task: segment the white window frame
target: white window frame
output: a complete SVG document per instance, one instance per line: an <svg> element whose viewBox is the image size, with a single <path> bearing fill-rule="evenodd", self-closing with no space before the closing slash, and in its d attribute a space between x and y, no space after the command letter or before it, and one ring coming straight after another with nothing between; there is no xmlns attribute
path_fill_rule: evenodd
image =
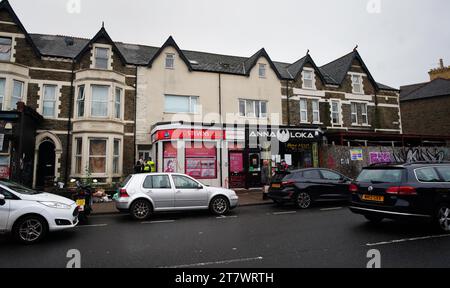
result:
<svg viewBox="0 0 450 288"><path fill-rule="evenodd" d="M165 62L165 69L169 69L171 70L175 69L175 54L173 53L166 53ZM171 65L167 65L170 63L171 60Z"/></svg>
<svg viewBox="0 0 450 288"><path fill-rule="evenodd" d="M341 102L338 100L331 100L330 104L331 118L331 124L334 125L342 125L341 115L342 111ZM333 114L337 114L338 117L337 118L338 122L336 124L333 120ZM338 110L336 111L333 110L333 103L335 103L338 105L336 106Z"/></svg>
<svg viewBox="0 0 450 288"><path fill-rule="evenodd" d="M266 119L268 116L268 101L262 100L243 99L239 99L238 104L238 106L239 116L245 118ZM248 114L250 114L247 108L247 104L251 101L253 111L251 116ZM266 113L262 113L262 103L265 103L266 107ZM244 103L244 113L240 113L242 112L240 108L241 108L241 103Z"/></svg>
<svg viewBox="0 0 450 288"><path fill-rule="evenodd" d="M321 123L320 118L320 101L315 99L313 100L312 101L312 107L313 119L313 123L316 124ZM317 109L314 109L314 104L317 103ZM314 119L317 118L317 120Z"/></svg>
<svg viewBox="0 0 450 288"><path fill-rule="evenodd" d="M24 82L20 80L13 79L12 84L12 88L10 102L10 109L12 110L17 109L17 102L23 101L24 96L25 82ZM15 83L17 83L21 84L21 95L19 101L18 100L15 104L14 101L15 99L19 99L14 97L14 91ZM15 107L12 106L15 105Z"/></svg>
<svg viewBox="0 0 450 288"><path fill-rule="evenodd" d="M13 46L15 42L15 41L14 37L4 35L0 35L0 38L9 39L11 40L11 43L9 53L9 59L5 60L0 60L1 61L8 62L12 62L14 50L13 52Z"/></svg>
<svg viewBox="0 0 450 288"><path fill-rule="evenodd" d="M94 67L95 69L106 70L110 70L111 60L111 49L110 47L100 46L97 45L93 47L94 51ZM97 65L97 59L100 59L97 55L98 50L102 49L100 50L105 50L107 51L106 64L106 68L102 68L104 67L99 68ZM103 59L102 57L101 59Z"/></svg>
<svg viewBox="0 0 450 288"><path fill-rule="evenodd" d="M164 113L174 113L193 114L199 114L198 109L200 97L198 96L189 96L181 95L165 94L164 97L165 97L164 101L166 101L166 98L167 96L183 98L189 98L189 102L188 107L189 105L189 110L188 112L184 112L168 111L165 109L167 108L165 102L164 105ZM197 100L196 101L195 105L193 105L193 99Z"/></svg>
<svg viewBox="0 0 450 288"><path fill-rule="evenodd" d="M361 111L362 123L364 125L368 125L368 104L366 103L360 103L361 107Z"/></svg>
<svg viewBox="0 0 450 288"><path fill-rule="evenodd" d="M359 124L358 119L358 107L359 103L355 102L350 102L351 114L351 119L352 125L357 125Z"/></svg>
<svg viewBox="0 0 450 288"><path fill-rule="evenodd" d="M316 90L315 81L315 73L314 69L312 69L304 68L302 72L302 87L303 89L312 90ZM311 81L311 86L309 86L305 85L306 81ZM311 75L311 79L307 79L306 76L307 75Z"/></svg>
<svg viewBox="0 0 450 288"><path fill-rule="evenodd" d="M264 79L266 78L267 70L267 64L264 64L260 63L259 66L259 78L263 78Z"/></svg>
<svg viewBox="0 0 450 288"><path fill-rule="evenodd" d="M42 110L42 116L46 118L57 118L58 116L58 94L59 86L54 84L43 84L42 87L42 99L41 104L42 102L42 107L41 112ZM54 106L53 107L53 114L51 115L46 115L44 114L45 104L47 102L53 102ZM54 99L52 100L46 100L45 97L46 93L45 93L47 88L50 88L48 87L53 87L54 89Z"/></svg>
<svg viewBox="0 0 450 288"><path fill-rule="evenodd" d="M4 84L3 91L0 90L0 111L4 109L5 107L6 91L6 87L7 79L5 78L0 78L0 81L4 81Z"/></svg>
<svg viewBox="0 0 450 288"><path fill-rule="evenodd" d="M123 89L119 87L115 87L114 92L115 90L114 97L114 118L117 119L122 119L122 103L124 98L123 94L124 95ZM117 92L119 92L119 98L117 98Z"/></svg>
<svg viewBox="0 0 450 288"><path fill-rule="evenodd" d="M305 98L300 98L299 104L300 106L300 122L303 123L308 123L308 100ZM302 105L304 102L305 106L303 109ZM302 116L304 115L305 117Z"/></svg>
<svg viewBox="0 0 450 288"><path fill-rule="evenodd" d="M86 88L88 85L83 84L77 86L76 106L76 117L78 118L82 118L86 117ZM82 101L83 105L83 115L80 115L80 104ZM80 91L82 87L83 89L83 96L84 97L80 98Z"/></svg>
<svg viewBox="0 0 450 288"><path fill-rule="evenodd" d="M86 171L83 171L83 138L81 137L76 137L74 140L75 145L74 146L75 153L74 154L75 162L74 160L75 167L74 165L74 170L75 174L79 175L84 173ZM78 145L79 141L81 145L81 151L78 151ZM80 166L80 171L77 171L78 164L77 166L77 164L79 160Z"/></svg>
<svg viewBox="0 0 450 288"><path fill-rule="evenodd" d="M355 94L364 94L363 79L363 75L357 74L350 74L351 78L352 86L352 92ZM358 87L360 87L360 89L359 91L355 88ZM356 78L359 81L355 81Z"/></svg>
<svg viewBox="0 0 450 288"><path fill-rule="evenodd" d="M95 84L91 84L90 87L90 117L95 118L108 118L110 114L110 102L112 86L108 85ZM93 92L93 88L97 86L98 87L104 87L108 88L108 93L106 101L94 101ZM106 115L93 115L93 102L104 103L106 103Z"/></svg>
<svg viewBox="0 0 450 288"><path fill-rule="evenodd" d="M113 154L112 165L112 174L114 175L118 175L120 172L120 163L121 147L122 147L120 139L115 138L113 139L112 150ZM118 154L115 154L115 144L118 143ZM116 171L114 170L117 169Z"/></svg>
<svg viewBox="0 0 450 288"><path fill-rule="evenodd" d="M90 171L90 162L91 158L104 158L105 160L105 172L95 173L91 171L92 175L107 175L108 173L108 156L107 158L108 152L108 148L109 140L108 138L104 138L98 137L100 138L94 137L89 137L88 140L88 147L87 154L88 158L87 159L87 166ZM102 141L106 142L105 147L105 155L91 155L90 152L91 141Z"/></svg>

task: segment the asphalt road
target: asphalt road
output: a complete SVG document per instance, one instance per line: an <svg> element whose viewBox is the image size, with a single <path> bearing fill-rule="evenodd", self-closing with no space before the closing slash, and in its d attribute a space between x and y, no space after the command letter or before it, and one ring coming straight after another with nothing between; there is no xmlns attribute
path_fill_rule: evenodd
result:
<svg viewBox="0 0 450 288"><path fill-rule="evenodd" d="M44 242L33 246L23 246L14 242L8 237L0 236L0 267L55 267L64 268L69 260L66 256L69 249L78 249L81 253L81 266L86 268L95 267L163 267L186 268L207 267L236 268L295 268L348 267L365 268L368 261L367 252L372 249L378 249L381 254L381 267L450 267L450 235L440 235L427 223L407 223L387 221L375 226L370 224L362 217L351 213L347 208L334 204L301 211L288 206L280 207L269 205L240 207L226 217L215 217L206 212L172 213L156 215L147 222L135 222L128 215L92 216L89 225L78 227L72 230L50 234Z"/></svg>

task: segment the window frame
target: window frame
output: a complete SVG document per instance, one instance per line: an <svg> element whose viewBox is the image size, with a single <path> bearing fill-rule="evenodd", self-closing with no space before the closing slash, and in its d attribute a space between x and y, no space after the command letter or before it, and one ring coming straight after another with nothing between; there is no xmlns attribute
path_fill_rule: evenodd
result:
<svg viewBox="0 0 450 288"><path fill-rule="evenodd" d="M6 97L6 87L7 79L5 78L0 78L0 82L3 81L3 90L4 91L0 90L0 111L4 109Z"/></svg>
<svg viewBox="0 0 450 288"><path fill-rule="evenodd" d="M79 175L83 173L82 168L83 170L83 138L81 137L77 137L74 139L75 145L74 144L75 151L74 155L75 159L75 163L74 172ZM78 160L79 162L80 169L78 172ZM80 148L80 151L78 151L78 148Z"/></svg>
<svg viewBox="0 0 450 288"><path fill-rule="evenodd" d="M0 39L7 39L11 41L11 43L9 45L9 50L8 55L9 53L9 58L7 59L1 60L1 58L0 57L0 61L7 62L12 62L13 52L13 45L14 41L13 37L9 37L1 34ZM0 44L0 45L5 46L7 46L7 44ZM0 55L3 54L7 55L5 54L7 53L0 53Z"/></svg>
<svg viewBox="0 0 450 288"><path fill-rule="evenodd" d="M238 106L239 116L244 118L263 119L267 119L268 117L268 101L263 100L243 99L239 99L238 102ZM248 106L248 104L251 104L252 110L252 115L249 115ZM264 103L266 111L262 113L263 102ZM244 112L243 114L240 108L244 107ZM245 104L242 107L241 106L241 104Z"/></svg>
<svg viewBox="0 0 450 288"><path fill-rule="evenodd" d="M114 118L118 119L122 119L122 105L123 93L123 89L119 87L115 87L114 100ZM119 95L117 94L119 91ZM120 98L117 98L118 97Z"/></svg>
<svg viewBox="0 0 450 288"><path fill-rule="evenodd" d="M11 96L10 107L11 110L17 109L17 104L18 102L23 101L24 91L25 86L25 82L19 80L13 79L13 84ZM15 97L14 96L14 92L16 83L19 83L21 86L21 95L19 101L18 100L15 104L14 101L17 98ZM14 104L16 107L13 107Z"/></svg>
<svg viewBox="0 0 450 288"><path fill-rule="evenodd" d="M104 70L109 70L111 55L111 50L109 47L95 46L94 47L94 67L95 69ZM104 60L102 61L106 60L106 67L98 67L98 61L99 59ZM97 51L104 50L106 51L106 56L105 58L99 57L98 53L99 52Z"/></svg>
<svg viewBox="0 0 450 288"><path fill-rule="evenodd" d="M108 151L108 147L109 139L107 138L103 138L92 137L88 138L88 150L87 152L88 160L87 164L88 168L92 175L104 175L108 173L108 157L107 159ZM105 154L103 155L92 155L90 154L92 141L101 141L105 142ZM104 172L94 172L91 168L91 158L103 158L105 162Z"/></svg>
<svg viewBox="0 0 450 288"><path fill-rule="evenodd" d="M368 113L368 104L366 103L360 103L361 109L361 113L362 123L363 125L367 125L369 124Z"/></svg>
<svg viewBox="0 0 450 288"><path fill-rule="evenodd" d="M52 84L43 84L42 89L42 116L44 116L46 118L57 118L58 114L57 112L58 94L58 85ZM51 115L45 115L45 103L47 102L53 102L53 114ZM52 100L47 100L45 99L46 93L46 88L48 88L50 87L54 88L54 99Z"/></svg>
<svg viewBox="0 0 450 288"><path fill-rule="evenodd" d="M302 72L302 88L305 89L315 90L314 78L315 80L314 70L304 69ZM309 86L305 85L306 81L311 81L311 86ZM307 78L306 75L310 75L310 79Z"/></svg>
<svg viewBox="0 0 450 288"><path fill-rule="evenodd" d="M76 112L77 118L81 118L85 117L86 113L86 85L79 85L78 87L77 85L77 90L76 107L77 111ZM80 91L82 87L83 92L83 96L81 100L80 97ZM82 111L82 115L80 115L80 111L81 111L80 107L83 107ZM82 106L79 105L82 103Z"/></svg>
<svg viewBox="0 0 450 288"><path fill-rule="evenodd" d="M120 164L121 146L121 140L116 138L114 138L113 141L113 149L112 153L113 157L112 162L112 174L116 175L119 174L120 174ZM117 145L117 155L116 152L116 143Z"/></svg>
<svg viewBox="0 0 450 288"><path fill-rule="evenodd" d="M300 108L300 122L303 123L308 123L308 99L304 98L300 98L299 102ZM304 108L301 107L303 106L302 103L306 104ZM303 120L303 113L305 117Z"/></svg>
<svg viewBox="0 0 450 288"><path fill-rule="evenodd" d="M181 95L165 94L164 97L164 113L179 113L192 114L196 114L200 113L198 111L199 101L200 97L198 96L189 96ZM167 97L182 98L189 98L188 109L189 110L188 112L184 111L180 112L178 111L168 111L166 101L167 101ZM193 107L193 99L195 99L195 104ZM194 108L194 109L191 108L195 107Z"/></svg>
<svg viewBox="0 0 450 288"><path fill-rule="evenodd" d="M351 121L352 125L357 125L359 124L358 119L358 107L359 103L355 102L350 102L351 114Z"/></svg>
<svg viewBox="0 0 450 288"><path fill-rule="evenodd" d="M352 89L352 93L357 94L364 94L363 81L363 76L361 75L355 74L351 74ZM356 87L359 87L360 90L358 91L357 92ZM355 81L355 79L358 79L358 81Z"/></svg>
<svg viewBox="0 0 450 288"><path fill-rule="evenodd" d="M341 122L341 102L337 100L332 100L330 104L331 108L330 110L331 112L331 121L332 125L342 125ZM337 111L334 111L333 108L333 104L336 103L337 105ZM333 115L336 114L337 114L337 121L335 124Z"/></svg>
<svg viewBox="0 0 450 288"><path fill-rule="evenodd" d="M316 124L321 123L320 118L320 101L318 99L314 99L310 102L312 103L312 107L313 123ZM317 109L314 109L314 104L317 103ZM316 122L315 117L317 114L317 120Z"/></svg>
<svg viewBox="0 0 450 288"><path fill-rule="evenodd" d="M110 114L109 113L110 96L111 92L111 86L105 85L91 84L90 87L90 93L91 91L90 98L90 116L94 118L108 118ZM94 92L94 87L100 87L107 88L108 91L107 95L107 99L104 101L100 101L94 100L94 95L93 90ZM93 111L94 107L94 102L97 103L102 103L104 104L106 108L106 112L105 115L94 115Z"/></svg>
<svg viewBox="0 0 450 288"><path fill-rule="evenodd" d="M258 72L259 78L265 79L267 75L267 64L259 63L259 67Z"/></svg>
<svg viewBox="0 0 450 288"><path fill-rule="evenodd" d="M165 62L165 69L167 69L171 70L175 69L175 53L166 53ZM168 65L169 61L171 61L171 65Z"/></svg>

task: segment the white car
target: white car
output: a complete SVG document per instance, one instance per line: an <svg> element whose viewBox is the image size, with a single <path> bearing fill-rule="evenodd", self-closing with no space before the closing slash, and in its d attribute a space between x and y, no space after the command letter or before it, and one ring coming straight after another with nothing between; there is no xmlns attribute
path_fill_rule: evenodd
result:
<svg viewBox="0 0 450 288"><path fill-rule="evenodd" d="M0 181L0 233L11 233L18 241L28 244L32 244L42 240L49 231L57 231L72 228L78 224L78 210L75 202L69 199L59 196L53 194L40 192L27 188L16 183L4 181Z"/></svg>
<svg viewBox="0 0 450 288"><path fill-rule="evenodd" d="M199 210L205 210L209 209L214 215L224 215L230 210L238 206L238 197L234 191L228 189L222 188L209 187L204 185L188 175L173 173L147 173L130 175L124 182L119 192L119 197L115 199L116 207L119 211L130 213L136 220L143 220L149 218L153 212L172 211Z"/></svg>

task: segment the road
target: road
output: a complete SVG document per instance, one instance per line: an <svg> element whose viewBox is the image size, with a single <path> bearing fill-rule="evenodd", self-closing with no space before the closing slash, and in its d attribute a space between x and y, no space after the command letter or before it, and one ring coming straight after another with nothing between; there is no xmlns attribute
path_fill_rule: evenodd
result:
<svg viewBox="0 0 450 288"><path fill-rule="evenodd" d="M450 236L440 235L427 223L406 223L387 221L375 226L368 223L363 217L352 214L346 207L338 207L334 204L300 211L288 206L280 207L268 205L240 207L226 217L215 217L206 212L172 213L156 215L147 222L136 222L126 215L92 216L88 226L79 226L72 230L50 234L44 242L33 246L23 246L4 236L0 236L0 267L56 267L65 268L68 260L66 256L68 249L78 249L81 253L81 267L161 267L193 268L200 267L243 268L299 268L346 267L365 268L368 262L367 253L370 249L378 249L381 254L381 267L450 267Z"/></svg>

